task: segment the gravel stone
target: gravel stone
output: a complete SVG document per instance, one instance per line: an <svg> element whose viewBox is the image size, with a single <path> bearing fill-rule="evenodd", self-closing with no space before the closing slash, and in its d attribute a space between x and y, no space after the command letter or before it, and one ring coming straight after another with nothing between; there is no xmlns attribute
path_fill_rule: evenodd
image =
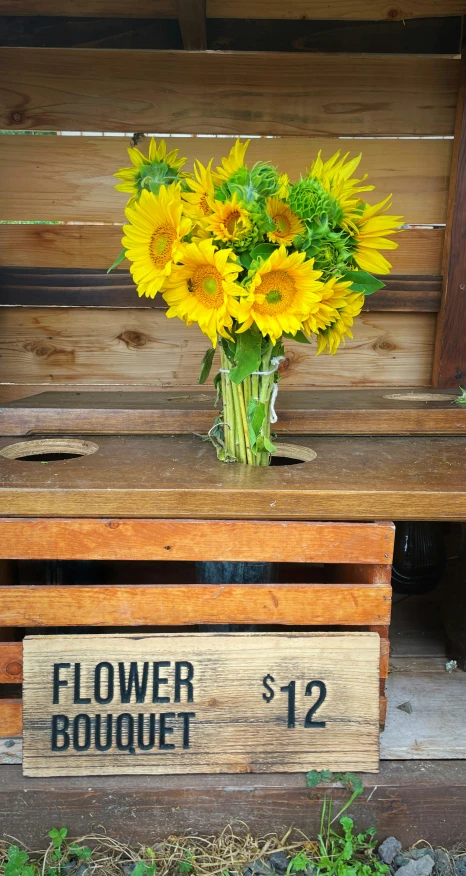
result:
<svg viewBox="0 0 466 876"><path fill-rule="evenodd" d="M458 857L455 862L455 872L456 876L466 876L466 857Z"/></svg>
<svg viewBox="0 0 466 876"><path fill-rule="evenodd" d="M401 842L394 837L387 837L378 849L378 854L383 863L390 865L394 860L396 856L401 850L402 846Z"/></svg>
<svg viewBox="0 0 466 876"><path fill-rule="evenodd" d="M288 867L289 860L287 855L282 851L278 851L272 853L268 859L268 863L276 873L281 874L285 874Z"/></svg>
<svg viewBox="0 0 466 876"><path fill-rule="evenodd" d="M429 855L425 855L419 858L409 860L408 863L400 867L397 871L397 876L430 876L434 867L434 859Z"/></svg>
<svg viewBox="0 0 466 876"><path fill-rule="evenodd" d="M435 870L436 876L452 876L453 872L453 868L452 863L448 854L443 849L439 849L435 851Z"/></svg>
<svg viewBox="0 0 466 876"><path fill-rule="evenodd" d="M273 873L273 869L268 863L258 860L254 861L250 861L244 869L243 872L244 876L249 876L250 873L253 876L269 876Z"/></svg>

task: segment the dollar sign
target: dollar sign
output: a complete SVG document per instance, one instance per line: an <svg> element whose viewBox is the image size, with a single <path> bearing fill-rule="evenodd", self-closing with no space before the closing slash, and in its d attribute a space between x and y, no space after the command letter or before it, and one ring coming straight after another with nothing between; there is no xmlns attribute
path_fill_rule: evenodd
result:
<svg viewBox="0 0 466 876"><path fill-rule="evenodd" d="M273 676L268 673L263 679L263 684L267 691L262 694L264 700L268 703L274 698L275 694L273 689L268 682L274 682L275 680Z"/></svg>

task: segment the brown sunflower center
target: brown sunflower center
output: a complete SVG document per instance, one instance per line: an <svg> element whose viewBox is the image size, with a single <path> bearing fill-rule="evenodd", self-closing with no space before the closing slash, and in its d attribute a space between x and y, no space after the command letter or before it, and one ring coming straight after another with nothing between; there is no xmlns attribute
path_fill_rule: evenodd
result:
<svg viewBox="0 0 466 876"><path fill-rule="evenodd" d="M199 204L200 207L205 216L207 215L211 212L207 201L207 194L203 194L200 199Z"/></svg>
<svg viewBox="0 0 466 876"><path fill-rule="evenodd" d="M224 300L222 280L222 276L218 270L211 265L202 265L197 267L192 276L188 282L189 291L196 297L199 303L210 309L214 309L220 307Z"/></svg>
<svg viewBox="0 0 466 876"><path fill-rule="evenodd" d="M271 315L284 312L292 306L297 291L295 283L291 276L286 271L276 270L264 275L258 291L265 296L263 303L258 303L255 306L260 313Z"/></svg>
<svg viewBox="0 0 466 876"><path fill-rule="evenodd" d="M241 216L240 212L237 210L232 210L228 216L225 222L225 226L227 231L230 235L234 235L237 229L237 224Z"/></svg>
<svg viewBox="0 0 466 876"><path fill-rule="evenodd" d="M156 229L151 238L149 246L150 254L153 262L156 267L161 268L165 266L170 260L172 256L172 248L176 238L176 234L174 228L169 225L164 225Z"/></svg>

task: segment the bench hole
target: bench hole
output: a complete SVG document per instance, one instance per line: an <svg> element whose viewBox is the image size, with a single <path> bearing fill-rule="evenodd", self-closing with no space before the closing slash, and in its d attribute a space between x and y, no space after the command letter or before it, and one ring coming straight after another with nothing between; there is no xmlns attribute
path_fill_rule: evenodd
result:
<svg viewBox="0 0 466 876"><path fill-rule="evenodd" d="M5 447L0 450L0 455L8 459L39 463L59 461L78 458L94 454L98 449L98 445L93 442L67 438L50 438L19 442Z"/></svg>

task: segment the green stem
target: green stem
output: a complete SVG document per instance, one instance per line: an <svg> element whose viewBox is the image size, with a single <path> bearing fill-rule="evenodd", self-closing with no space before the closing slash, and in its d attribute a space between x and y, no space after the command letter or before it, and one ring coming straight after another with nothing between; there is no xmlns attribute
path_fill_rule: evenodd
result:
<svg viewBox="0 0 466 876"><path fill-rule="evenodd" d="M230 381L230 384L233 396L235 419L235 448L237 460L242 463L246 463L247 461L245 437L244 430L242 426L242 420L238 386Z"/></svg>
<svg viewBox="0 0 466 876"><path fill-rule="evenodd" d="M241 416L241 421L245 442L247 462L249 465L253 465L253 457L251 448L250 439L244 395L244 382L237 385L238 396Z"/></svg>
<svg viewBox="0 0 466 876"><path fill-rule="evenodd" d="M233 459L235 458L235 422L233 396L231 390L231 384L228 374L221 373L222 384L223 406L224 436L225 444L228 455ZM221 369L228 369L229 365L228 360L222 348L221 350Z"/></svg>

